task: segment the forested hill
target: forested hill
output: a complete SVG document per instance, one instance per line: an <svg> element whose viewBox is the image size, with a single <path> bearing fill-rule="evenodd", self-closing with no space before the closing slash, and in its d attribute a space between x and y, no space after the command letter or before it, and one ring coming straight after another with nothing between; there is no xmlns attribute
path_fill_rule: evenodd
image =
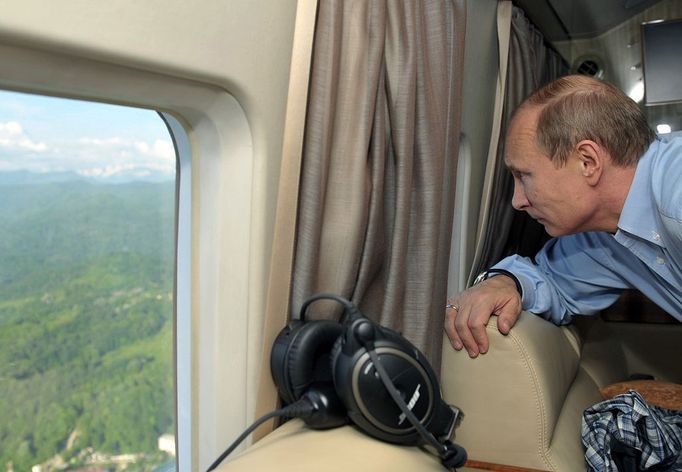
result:
<svg viewBox="0 0 682 472"><path fill-rule="evenodd" d="M0 179L0 419L0 466L22 471L50 460L61 460L75 469L91 460L94 452L112 455L127 453L140 454L137 470L150 470L152 463L165 460L156 450L159 435L173 430L172 323L172 287L174 260L174 186L173 182L104 184L81 180L58 179L45 181Z"/></svg>
<svg viewBox="0 0 682 472"><path fill-rule="evenodd" d="M173 225L174 187L172 183L155 184L135 183L109 185L72 181L68 182L21 185L0 185L0 289L0 295L8 290L15 295L18 290L48 287L50 282L45 279L46 272L56 275L58 284L61 280L60 271L75 264L110 255L134 254L167 259L173 256Z"/></svg>

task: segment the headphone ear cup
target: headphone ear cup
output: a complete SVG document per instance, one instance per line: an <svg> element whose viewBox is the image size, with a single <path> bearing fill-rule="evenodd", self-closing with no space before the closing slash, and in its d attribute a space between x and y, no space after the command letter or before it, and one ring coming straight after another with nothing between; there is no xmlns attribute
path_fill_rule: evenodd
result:
<svg viewBox="0 0 682 472"><path fill-rule="evenodd" d="M332 348L332 356L335 387L348 412L350 419L362 430L373 437L396 444L413 445L423 443L421 436L392 398L374 366L366 349L360 346L353 350L343 348L342 336ZM384 369L412 412L425 427L431 422L441 402L438 382L432 369L426 360L410 342L394 331L375 326L379 333L375 342L375 350Z"/></svg>
<svg viewBox="0 0 682 472"><path fill-rule="evenodd" d="M291 322L278 333L272 348L270 358L270 366L271 374L279 395L285 404L293 403L294 399L290 388L288 388L288 380L286 375L287 353L289 345L296 335L297 331L300 330L303 323L297 320Z"/></svg>
<svg viewBox="0 0 682 472"><path fill-rule="evenodd" d="M342 328L339 323L326 320L299 322L289 326L278 335L273 348L271 358L271 367L273 378L283 399L287 403L292 403L296 401L314 384L332 384L332 378L329 369L329 354L336 340L342 332Z"/></svg>
<svg viewBox="0 0 682 472"><path fill-rule="evenodd" d="M333 384L334 382L335 387L338 383L336 379L336 367L335 367L341 351L343 340L343 336L339 335L334 344L330 352L330 370L332 374Z"/></svg>

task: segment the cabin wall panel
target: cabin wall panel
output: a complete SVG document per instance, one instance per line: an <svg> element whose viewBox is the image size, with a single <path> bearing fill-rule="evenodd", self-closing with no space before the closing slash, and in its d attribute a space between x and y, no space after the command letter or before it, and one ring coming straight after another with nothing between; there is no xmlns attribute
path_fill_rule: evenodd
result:
<svg viewBox="0 0 682 472"><path fill-rule="evenodd" d="M36 0L11 0L3 3L0 18L0 87L9 89L153 108L169 112L185 125L192 146L191 261L192 350L191 379L191 432L195 444L181 462L203 470L223 447L251 422L258 372L248 368L259 364L262 326L277 194L296 5L296 0L214 0L205 2L104 0L67 0L59 2Z"/></svg>
<svg viewBox="0 0 682 472"><path fill-rule="evenodd" d="M467 2L467 16L466 27L461 132L463 137L460 148L457 183L458 187L455 204L455 214L449 278L449 294L455 294L465 281L473 261L481 198L492 124L498 63L498 45L496 24L497 0L477 0Z"/></svg>

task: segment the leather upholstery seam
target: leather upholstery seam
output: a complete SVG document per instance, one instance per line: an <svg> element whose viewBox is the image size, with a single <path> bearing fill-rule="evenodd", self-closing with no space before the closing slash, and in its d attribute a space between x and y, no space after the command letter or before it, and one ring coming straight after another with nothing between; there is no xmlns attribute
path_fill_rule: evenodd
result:
<svg viewBox="0 0 682 472"><path fill-rule="evenodd" d="M524 362L523 362L535 388L533 393L535 397L535 402L538 406L536 420L540 427L541 435L537 446L539 455L547 466L552 470L556 470L556 466L546 452L544 446L545 440L548 438L547 423L546 419L547 415L546 407L542 398L540 384L536 370L532 367L531 357L517 336L513 335L513 329L508 335L514 343L514 345L520 354Z"/></svg>

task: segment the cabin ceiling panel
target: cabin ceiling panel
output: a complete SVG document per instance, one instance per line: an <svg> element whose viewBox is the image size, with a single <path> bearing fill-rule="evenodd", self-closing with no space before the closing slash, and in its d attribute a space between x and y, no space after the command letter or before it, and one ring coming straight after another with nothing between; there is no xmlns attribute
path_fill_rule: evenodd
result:
<svg viewBox="0 0 682 472"><path fill-rule="evenodd" d="M661 0L561 0L517 0L517 4L524 10L534 24L538 26L548 40L552 42L573 39L591 38L602 34L648 8L661 1Z"/></svg>

